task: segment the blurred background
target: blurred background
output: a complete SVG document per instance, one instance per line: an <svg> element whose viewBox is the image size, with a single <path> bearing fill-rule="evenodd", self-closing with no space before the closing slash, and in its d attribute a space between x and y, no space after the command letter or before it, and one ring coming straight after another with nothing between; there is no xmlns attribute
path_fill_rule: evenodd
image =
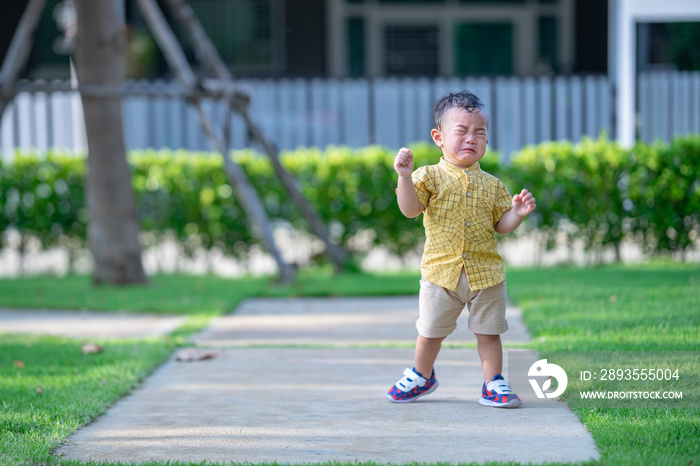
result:
<svg viewBox="0 0 700 466"><path fill-rule="evenodd" d="M396 148L414 141L429 141L431 103L447 92L467 88L479 94L492 111L491 147L506 156L526 145L551 140L579 141L585 134L595 138L602 132L616 139L615 81L610 65L612 0L190 0L190 4L226 64L251 96L251 114L280 150L332 144L356 147L378 144ZM700 22L668 22L661 13L657 21L647 17L635 22L637 95L635 125L636 137L648 142L700 131ZM49 146L84 151L78 102L71 102L71 94L19 94L0 123L2 157L9 157L14 148L46 150ZM180 99L133 97L124 99L125 138L128 149L159 148L210 150L193 113ZM132 86L163 88L178 87L134 0L124 1L124 13L127 24L127 76ZM58 21L61 0L49 0L42 14L22 79L50 81L70 79L69 50ZM0 59L4 54L28 1L18 0L5 4L0 22ZM233 118L233 148L249 147L252 143L241 122ZM186 36L170 21L196 69L198 58ZM699 16L697 1L683 1L689 12Z"/></svg>
<svg viewBox="0 0 700 466"><path fill-rule="evenodd" d="M188 0L189 4L240 90L248 94L250 118L301 183L301 191L319 213L332 238L357 257L365 269L417 267L422 239L420 223L402 218L394 208L392 158L397 148L412 144L421 164L433 163L439 156L430 140L432 103L447 93L468 89L480 96L491 114L488 168L514 187L537 186L538 210L515 241L505 241L502 250L508 262L523 265L567 262L586 263L641 259L660 252L682 260L697 258L700 203L700 6L696 0L641 1L629 0ZM129 159L147 271L212 272L227 275L274 272L275 264L259 245L260 235L220 167L205 154L214 150L193 108L183 97L185 88L169 65L137 0L113 1L124 27L125 66L121 103L124 147ZM83 183L87 138L81 96L70 87L77 85L73 63L75 18L72 0L46 0L14 89L5 90L6 105L0 117L0 160L5 163L0 188L3 248L0 257L0 275L91 270L92 260L87 248L89 219ZM265 149L238 112L229 119L224 99L205 97L198 101L214 127L231 134L228 148L236 153L260 196L286 260L301 265L316 263L324 247L311 233L271 169L255 157ZM192 40L164 0L158 3L200 85L213 74ZM0 18L0 59L4 60L30 1L18 0L4 4ZM225 267L228 254L237 259Z"/></svg>

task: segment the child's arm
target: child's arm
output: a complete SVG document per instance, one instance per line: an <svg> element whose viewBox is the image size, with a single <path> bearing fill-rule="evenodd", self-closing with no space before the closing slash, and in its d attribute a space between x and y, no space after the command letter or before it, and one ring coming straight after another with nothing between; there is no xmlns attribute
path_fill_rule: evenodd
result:
<svg viewBox="0 0 700 466"><path fill-rule="evenodd" d="M520 193L513 196L512 203L512 209L504 213L499 221L494 226L496 232L500 234L505 234L513 232L521 223L528 214L535 210L536 206L536 201L533 195L527 189L523 189Z"/></svg>
<svg viewBox="0 0 700 466"><path fill-rule="evenodd" d="M403 147L398 153L395 159L394 167L399 176L398 183L397 194L398 204L401 211L406 217L411 218L417 217L424 210L424 206L420 202L415 190L411 175L412 175L414 164L413 156L409 149Z"/></svg>

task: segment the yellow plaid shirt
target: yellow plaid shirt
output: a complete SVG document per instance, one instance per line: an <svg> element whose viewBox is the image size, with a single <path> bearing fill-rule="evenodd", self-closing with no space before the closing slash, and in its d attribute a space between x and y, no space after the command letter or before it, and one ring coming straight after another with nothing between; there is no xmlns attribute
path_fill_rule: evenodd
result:
<svg viewBox="0 0 700 466"><path fill-rule="evenodd" d="M441 158L439 164L420 167L412 173L412 179L419 199L424 208L424 223L426 240L421 263L421 272L424 279L455 292L463 266L466 271L471 290L480 290L497 284L506 279L504 261L498 253L494 226L505 212L512 208L512 197L503 183L497 178L481 170L478 162L467 168L463 169Z"/></svg>

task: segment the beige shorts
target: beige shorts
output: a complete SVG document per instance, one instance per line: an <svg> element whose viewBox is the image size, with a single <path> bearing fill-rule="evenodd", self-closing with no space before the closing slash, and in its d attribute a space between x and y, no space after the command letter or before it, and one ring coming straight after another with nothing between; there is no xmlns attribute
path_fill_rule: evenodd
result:
<svg viewBox="0 0 700 466"><path fill-rule="evenodd" d="M457 319L467 305L469 313L468 328L476 334L494 335L506 332L508 327L505 317L506 303L506 281L482 290L472 291L469 286L468 280L463 269L459 280L456 293L423 279L420 280L419 308L419 318L415 324L419 334L427 338L439 338L449 336L457 327Z"/></svg>

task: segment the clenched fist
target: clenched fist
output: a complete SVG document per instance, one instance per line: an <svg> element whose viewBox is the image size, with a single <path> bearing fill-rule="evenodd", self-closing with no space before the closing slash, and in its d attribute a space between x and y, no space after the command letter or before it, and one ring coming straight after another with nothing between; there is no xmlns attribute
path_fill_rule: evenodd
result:
<svg viewBox="0 0 700 466"><path fill-rule="evenodd" d="M394 163L394 167L399 176L411 176L414 166L414 160L413 155L409 149L404 147L399 150L395 159Z"/></svg>

